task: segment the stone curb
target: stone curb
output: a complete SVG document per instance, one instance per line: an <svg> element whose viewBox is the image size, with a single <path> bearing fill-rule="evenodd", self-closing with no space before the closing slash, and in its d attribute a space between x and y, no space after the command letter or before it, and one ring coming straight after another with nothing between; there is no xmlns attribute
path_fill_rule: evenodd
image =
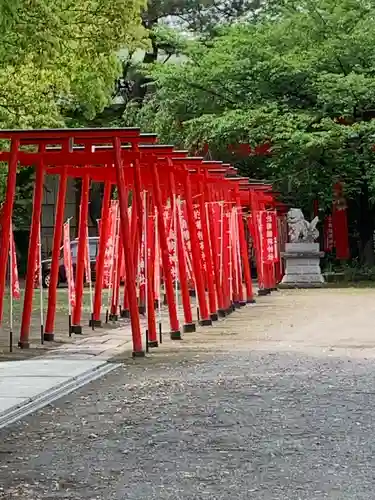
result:
<svg viewBox="0 0 375 500"><path fill-rule="evenodd" d="M121 364L104 361L103 363L80 374L62 383L47 391L45 391L32 398L28 399L18 405L8 409L0 414L0 429L1 429L14 423L28 415L69 394L92 381L97 379L118 368Z"/></svg>

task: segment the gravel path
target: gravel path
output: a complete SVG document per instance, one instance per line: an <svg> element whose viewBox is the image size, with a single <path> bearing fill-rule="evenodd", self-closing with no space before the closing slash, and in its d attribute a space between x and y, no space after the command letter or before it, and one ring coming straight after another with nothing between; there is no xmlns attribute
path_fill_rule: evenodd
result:
<svg viewBox="0 0 375 500"><path fill-rule="evenodd" d="M215 328L199 334L177 347L166 343L153 358L128 362L113 373L0 433L0 498L28 500L51 499L83 499L92 500L197 499L316 500L320 499L361 500L375 498L375 441L374 437L375 391L375 365L372 345L375 291L367 290L350 291L325 290L305 292L283 292L261 300L259 307L242 310ZM315 336L311 324L322 327ZM338 330L334 328L332 317L337 319Z"/></svg>

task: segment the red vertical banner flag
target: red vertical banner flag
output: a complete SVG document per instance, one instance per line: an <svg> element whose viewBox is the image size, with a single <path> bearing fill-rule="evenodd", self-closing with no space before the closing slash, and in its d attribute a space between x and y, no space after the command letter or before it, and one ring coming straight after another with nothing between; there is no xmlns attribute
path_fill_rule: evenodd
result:
<svg viewBox="0 0 375 500"><path fill-rule="evenodd" d="M221 207L219 202L215 202L211 204L211 209L213 225L210 231L214 231L215 239L219 241L219 245L217 254L212 256L216 260L216 264L219 270L220 268L220 263L221 255L220 257L221 249L221 233L222 229L221 218Z"/></svg>
<svg viewBox="0 0 375 500"><path fill-rule="evenodd" d="M163 220L164 218L164 225L167 236L168 235L171 229L172 225L172 219L173 219L172 215L172 210L170 206L166 206L165 208L164 206Z"/></svg>
<svg viewBox="0 0 375 500"><path fill-rule="evenodd" d="M261 211L259 214L259 226L261 246L261 257L263 263L272 263L277 262L278 258L277 253L277 221L275 212L265 211ZM276 243L276 249L275 246L275 241Z"/></svg>
<svg viewBox="0 0 375 500"><path fill-rule="evenodd" d="M272 222L272 229L274 244L274 262L276 263L280 261L280 249L279 245L278 228L278 221L277 214L276 210L271 212Z"/></svg>
<svg viewBox="0 0 375 500"><path fill-rule="evenodd" d="M221 206L222 223L221 221L222 226L222 230L223 236L221 245L223 246L220 251L221 257L221 261L223 269L221 271L223 277L226 273L226 278L230 279L229 271L231 267L230 244L230 229L229 225L230 221L230 214L227 210L227 208L224 203L222 208ZM228 287L229 283L225 283L223 280L222 286ZM225 273L223 272L225 269Z"/></svg>
<svg viewBox="0 0 375 500"><path fill-rule="evenodd" d="M146 228L143 220L142 224L142 228L141 243L139 259L138 268L138 286L140 287L144 287L146 282L146 271L145 246ZM145 207L143 207L144 211Z"/></svg>
<svg viewBox="0 0 375 500"><path fill-rule="evenodd" d="M10 248L11 256L12 268L10 271L12 275L12 288L11 292L14 299L20 299L21 295L20 294L20 288L18 272L16 251L14 237L12 226L11 227L11 237Z"/></svg>
<svg viewBox="0 0 375 500"><path fill-rule="evenodd" d="M174 227L174 219L171 207L165 207L164 212L164 221L166 230L167 238L167 243L169 254L169 262L172 279L174 281L176 280L178 275L177 270L177 250L176 231Z"/></svg>
<svg viewBox="0 0 375 500"><path fill-rule="evenodd" d="M155 297L158 301L160 298L160 282L161 278L160 273L161 264L160 249L159 241L158 226L158 213L155 207L154 217L155 237L155 249L154 272L154 283Z"/></svg>
<svg viewBox="0 0 375 500"><path fill-rule="evenodd" d="M155 279L154 278L156 270L154 265L155 261L156 244L155 237L155 224L152 206L149 208L148 221L148 239L147 266L150 270L150 274L151 278L150 282L148 285L151 289L153 293L155 300L155 286L154 288Z"/></svg>
<svg viewBox="0 0 375 500"><path fill-rule="evenodd" d="M197 229L197 233L198 239L201 258L202 266L204 273L206 273L206 261L204 249L204 244L202 226L201 218L200 207L199 205L195 205L194 208L194 216L195 224Z"/></svg>
<svg viewBox="0 0 375 500"><path fill-rule="evenodd" d="M85 271L86 281L87 283L91 283L91 267L90 248L90 244L88 232L88 228L87 227L86 236L85 255Z"/></svg>
<svg viewBox="0 0 375 500"><path fill-rule="evenodd" d="M347 260L350 258L348 229L347 212L347 205L344 193L343 183L339 182L334 185L333 193L334 199L333 204L332 217L334 244L336 251L336 258L340 260Z"/></svg>
<svg viewBox="0 0 375 500"><path fill-rule="evenodd" d="M184 255L186 264L186 269L189 282L189 287L194 287L194 279L192 265L191 251L192 251L191 247L191 243L187 220L186 205L183 201L180 207L179 215L180 219L180 224L183 242Z"/></svg>
<svg viewBox="0 0 375 500"><path fill-rule="evenodd" d="M112 272L114 256L115 242L116 236L117 216L117 212L118 204L117 200L112 200L111 203L109 217L108 232L106 244L105 249L104 264L103 279L103 288L107 289L111 287Z"/></svg>
<svg viewBox="0 0 375 500"><path fill-rule="evenodd" d="M37 246L37 251L36 262L34 280L34 285L33 283L34 289L35 289L39 288L40 284L41 263L40 258L40 244L41 246L40 237L40 231L38 231Z"/></svg>
<svg viewBox="0 0 375 500"><path fill-rule="evenodd" d="M121 227L119 227L119 237L121 241L119 247L121 252L121 256L120 275L120 282L125 281L126 272L125 271L125 263L124 250L122 238ZM128 209L128 215L129 221L131 220L131 216L132 208L131 205Z"/></svg>
<svg viewBox="0 0 375 500"><path fill-rule="evenodd" d="M74 281L73 270L71 249L70 242L70 226L69 222L66 222L63 227L63 256L68 286L69 302L72 308L74 308L76 303L75 285Z"/></svg>
<svg viewBox="0 0 375 500"><path fill-rule="evenodd" d="M334 244L333 229L333 225L332 216L330 215L325 218L324 225L324 251L326 252L330 252L333 250Z"/></svg>
<svg viewBox="0 0 375 500"><path fill-rule="evenodd" d="M248 216L247 221L249 234L251 239L251 245L252 249L256 249L256 240L257 242L256 233L256 216L251 213Z"/></svg>

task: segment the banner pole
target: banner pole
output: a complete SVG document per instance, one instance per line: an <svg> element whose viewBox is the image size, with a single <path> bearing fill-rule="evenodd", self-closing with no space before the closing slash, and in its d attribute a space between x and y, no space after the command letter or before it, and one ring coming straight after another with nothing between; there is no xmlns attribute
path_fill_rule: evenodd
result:
<svg viewBox="0 0 375 500"><path fill-rule="evenodd" d="M155 237L156 253L157 259L155 259L156 263L156 266L158 266L157 275L157 280L156 285L158 292L158 315L159 337L159 343L162 344L162 332L161 309L161 294L162 296L161 288L161 284L160 261L160 248L159 244L158 223L158 212L155 206Z"/></svg>
<svg viewBox="0 0 375 500"><path fill-rule="evenodd" d="M241 251L239 242L240 235L239 237L240 232L239 227L239 211L237 207L235 207L235 218L234 222L236 229L237 246L236 244L237 252L237 258L239 274L239 279L238 281L241 287L240 300L243 292L243 274L244 274L242 261L241 256Z"/></svg>
<svg viewBox="0 0 375 500"><path fill-rule="evenodd" d="M72 315L71 294L72 293L71 286L71 281L72 277L70 275L70 258L68 263L67 261L67 265L68 269L66 269L67 280L68 284L68 319L69 337L73 336L72 335ZM64 225L67 225L69 236L70 234L70 219L69 217ZM64 235L64 252L65 250L65 233ZM69 250L70 252L70 247Z"/></svg>
<svg viewBox="0 0 375 500"><path fill-rule="evenodd" d="M9 260L9 291L10 309L9 307L10 313L10 321L9 342L9 348L10 352L13 352L13 270L13 260L12 255L13 237L12 222L10 225L10 229Z"/></svg>
<svg viewBox="0 0 375 500"><path fill-rule="evenodd" d="M239 230L237 222L238 222L237 209L236 207L232 207L232 221L234 237L233 238L233 258L235 267L235 271L236 287L238 295L236 299L239 303L243 295L242 282L242 272L241 263L239 259L240 255L239 248Z"/></svg>
<svg viewBox="0 0 375 500"><path fill-rule="evenodd" d="M119 238L120 224L120 220L119 215L117 212L116 221L116 233L113 250L113 262L112 277L112 281L111 285L112 287L110 311L112 321L115 321L118 316L118 311L112 309L112 305L118 303L117 296L117 276L118 270L119 248L119 244L120 236Z"/></svg>
<svg viewBox="0 0 375 500"><path fill-rule="evenodd" d="M147 192L145 189L143 192L143 207L144 243L144 271L145 303L145 308L146 330L146 352L148 352L148 346L149 342L148 331L148 240L147 235L148 225L147 202Z"/></svg>
<svg viewBox="0 0 375 500"><path fill-rule="evenodd" d="M258 212L257 215L258 230L259 234L260 250L261 273L261 284L260 288L263 290L265 288L264 277L264 265L263 254L264 250L263 239L263 227L260 212Z"/></svg>
<svg viewBox="0 0 375 500"><path fill-rule="evenodd" d="M224 241L224 232L223 234L224 228L224 204L221 200L220 205L220 262L220 281L219 285L222 289L223 285L223 261Z"/></svg>
<svg viewBox="0 0 375 500"><path fill-rule="evenodd" d="M118 210L120 209L117 201L116 207L116 211L114 219L114 226L112 223L112 239L111 246L112 244L111 253L112 253L111 258L111 263L109 275L109 279L107 299L106 323L113 318L111 312L111 300L113 292L113 287L114 277L113 275L115 271L115 255L118 236L119 224L120 220ZM113 217L113 213L111 209L111 217Z"/></svg>
<svg viewBox="0 0 375 500"><path fill-rule="evenodd" d="M91 325L93 332L95 329L94 321L93 300L92 278L91 276L91 264L90 247L89 236L88 225L86 228L86 235L87 257L87 276L89 288L90 306Z"/></svg>
<svg viewBox="0 0 375 500"><path fill-rule="evenodd" d="M42 255L41 229L41 223L39 220L39 250L38 248L39 254L39 279L40 301L40 327L41 343L43 346L44 342L44 317L43 296L42 271L41 267Z"/></svg>
<svg viewBox="0 0 375 500"><path fill-rule="evenodd" d="M231 226L232 218L230 214L230 217L226 217L228 218L228 226L229 240L228 244L229 258L229 283L230 303L232 306L233 302L233 274L232 247Z"/></svg>
<svg viewBox="0 0 375 500"><path fill-rule="evenodd" d="M177 198L175 194L173 195L174 211L173 215L174 221L173 219L174 229L174 233L175 255L175 295L176 309L178 313L179 300L178 299L178 278L179 280L178 271L178 261L177 240L177 209L178 209L177 205L179 202L179 197Z"/></svg>

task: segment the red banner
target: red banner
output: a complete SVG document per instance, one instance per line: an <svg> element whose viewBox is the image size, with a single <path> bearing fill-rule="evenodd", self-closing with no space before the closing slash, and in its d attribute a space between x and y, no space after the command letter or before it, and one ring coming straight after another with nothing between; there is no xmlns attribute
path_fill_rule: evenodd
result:
<svg viewBox="0 0 375 500"><path fill-rule="evenodd" d="M202 264L202 267L205 272L206 270L206 261L204 249L204 243L201 217L200 208L197 204L194 207L194 216L195 224L197 229L197 233L199 245Z"/></svg>
<svg viewBox="0 0 375 500"><path fill-rule="evenodd" d="M118 200L112 200L110 209L108 229L108 234L105 249L104 263L103 282L103 288L110 288L111 284L113 263L114 259L115 245L117 224L117 220Z"/></svg>
<svg viewBox="0 0 375 500"><path fill-rule="evenodd" d="M40 286L40 276L41 270L40 251L40 244L41 246L40 237L40 231L38 231L37 247L36 264L34 278L34 289L38 289Z"/></svg>
<svg viewBox="0 0 375 500"><path fill-rule="evenodd" d="M158 301L160 298L160 271L161 265L160 252L158 226L158 215L156 207L155 209L155 250L154 273L154 283L155 297Z"/></svg>
<svg viewBox="0 0 375 500"><path fill-rule="evenodd" d="M125 281L126 270L125 263L124 250L122 237L121 228L120 226L119 231L119 251L121 252L120 259L120 282Z"/></svg>
<svg viewBox="0 0 375 500"><path fill-rule="evenodd" d="M220 270L220 263L221 241L221 233L222 229L221 224L221 206L219 202L215 202L211 204L211 210L213 223L213 227L209 229L214 232L216 242L219 241L218 251L216 255L213 255L213 259L216 259L216 265Z"/></svg>
<svg viewBox="0 0 375 500"><path fill-rule="evenodd" d="M276 211L272 211L274 212L271 212L272 220L272 230L274 242L274 250L275 258L274 262L276 263L280 261L281 256L280 256L279 235L278 233L279 231L278 219Z"/></svg>
<svg viewBox="0 0 375 500"><path fill-rule="evenodd" d="M236 281L235 285L237 288L237 284L240 278L238 277L242 277L242 266L241 262L239 244L240 242L238 226L238 215L237 208L233 207L231 210L230 228L231 246L232 256L232 260L234 268L234 274Z"/></svg>
<svg viewBox="0 0 375 500"><path fill-rule="evenodd" d="M220 250L221 258L221 265L223 268L228 270L228 278L230 278L229 274L229 270L231 265L230 244L230 213L227 209L227 207L224 203L224 206L220 208L222 216L222 232L223 230L222 246ZM221 285L228 286L223 281Z"/></svg>
<svg viewBox="0 0 375 500"><path fill-rule="evenodd" d="M174 225L174 211L173 214L170 207L166 207L163 214L166 233L167 235L167 242L169 254L169 260L170 270L173 281L177 280L177 248L176 233Z"/></svg>
<svg viewBox="0 0 375 500"><path fill-rule="evenodd" d="M17 257L16 252L13 231L11 227L11 242L10 249L11 255L10 255L12 266L11 272L12 274L12 297L15 299L20 299L21 295L20 294L20 287L18 274L17 261Z"/></svg>
<svg viewBox="0 0 375 500"><path fill-rule="evenodd" d="M332 216L330 215L325 218L324 225L324 251L326 252L330 252L333 250L334 244L333 229L333 225Z"/></svg>
<svg viewBox="0 0 375 500"><path fill-rule="evenodd" d="M73 270L71 249L70 242L70 226L69 222L64 224L63 233L64 238L63 241L63 256L66 275L68 286L69 301L72 308L74 308L76 303L75 285L74 281Z"/></svg>
<svg viewBox="0 0 375 500"><path fill-rule="evenodd" d="M155 259L156 246L155 237L155 219L150 206L150 211L148 217L148 242L147 265L150 272L150 282L149 286L153 292L154 300L155 298L155 290L152 284L155 283L155 278L154 278L156 270L155 265L154 267Z"/></svg>
<svg viewBox="0 0 375 500"><path fill-rule="evenodd" d="M118 268L118 264L120 248L120 221L116 213L116 233L114 238L113 249L113 256L111 270L111 284L112 288L116 286Z"/></svg>
<svg viewBox="0 0 375 500"><path fill-rule="evenodd" d="M193 272L192 263L192 253L190 235L187 220L186 206L184 202L180 207L180 223L182 236L184 253L185 257L187 276L190 282L190 286L194 286Z"/></svg>
<svg viewBox="0 0 375 500"><path fill-rule="evenodd" d="M85 271L86 281L87 283L91 283L91 266L90 247L90 242L88 234L88 229L86 232L85 252Z"/></svg>
<svg viewBox="0 0 375 500"><path fill-rule="evenodd" d="M349 241L348 229L347 212L347 205L344 193L344 188L343 183L339 182L334 185L334 197L332 215L333 232L334 240L334 244L336 251L336 258L340 260L347 260L350 258Z"/></svg>
<svg viewBox="0 0 375 500"><path fill-rule="evenodd" d="M121 256L120 275L120 281L125 281L126 275L125 259L124 252L124 251L121 228L121 222L120 220L119 227L119 231L120 245L119 247L121 252L122 252ZM128 217L129 221L131 220L132 212L132 208L131 205L128 209Z"/></svg>
<svg viewBox="0 0 375 500"><path fill-rule="evenodd" d="M279 256L277 240L277 221L276 212L266 211L260 211L258 217L259 217L258 222L260 235L261 249L261 258L264 263L274 263L279 260Z"/></svg>
<svg viewBox="0 0 375 500"><path fill-rule="evenodd" d="M333 234L334 241L334 245L336 250L336 258L340 260L348 260L350 256L348 234L347 209L338 209L334 208L332 216Z"/></svg>
<svg viewBox="0 0 375 500"><path fill-rule="evenodd" d="M164 211L163 216L165 231L167 235L168 235L171 230L172 224L172 211L171 207L164 207Z"/></svg>
<svg viewBox="0 0 375 500"><path fill-rule="evenodd" d="M146 267L145 250L145 242L146 232L147 228L144 227L144 223L142 223L142 227L141 244L139 259L138 270L138 283L139 287L143 287L145 286L146 278L146 270L145 265Z"/></svg>

